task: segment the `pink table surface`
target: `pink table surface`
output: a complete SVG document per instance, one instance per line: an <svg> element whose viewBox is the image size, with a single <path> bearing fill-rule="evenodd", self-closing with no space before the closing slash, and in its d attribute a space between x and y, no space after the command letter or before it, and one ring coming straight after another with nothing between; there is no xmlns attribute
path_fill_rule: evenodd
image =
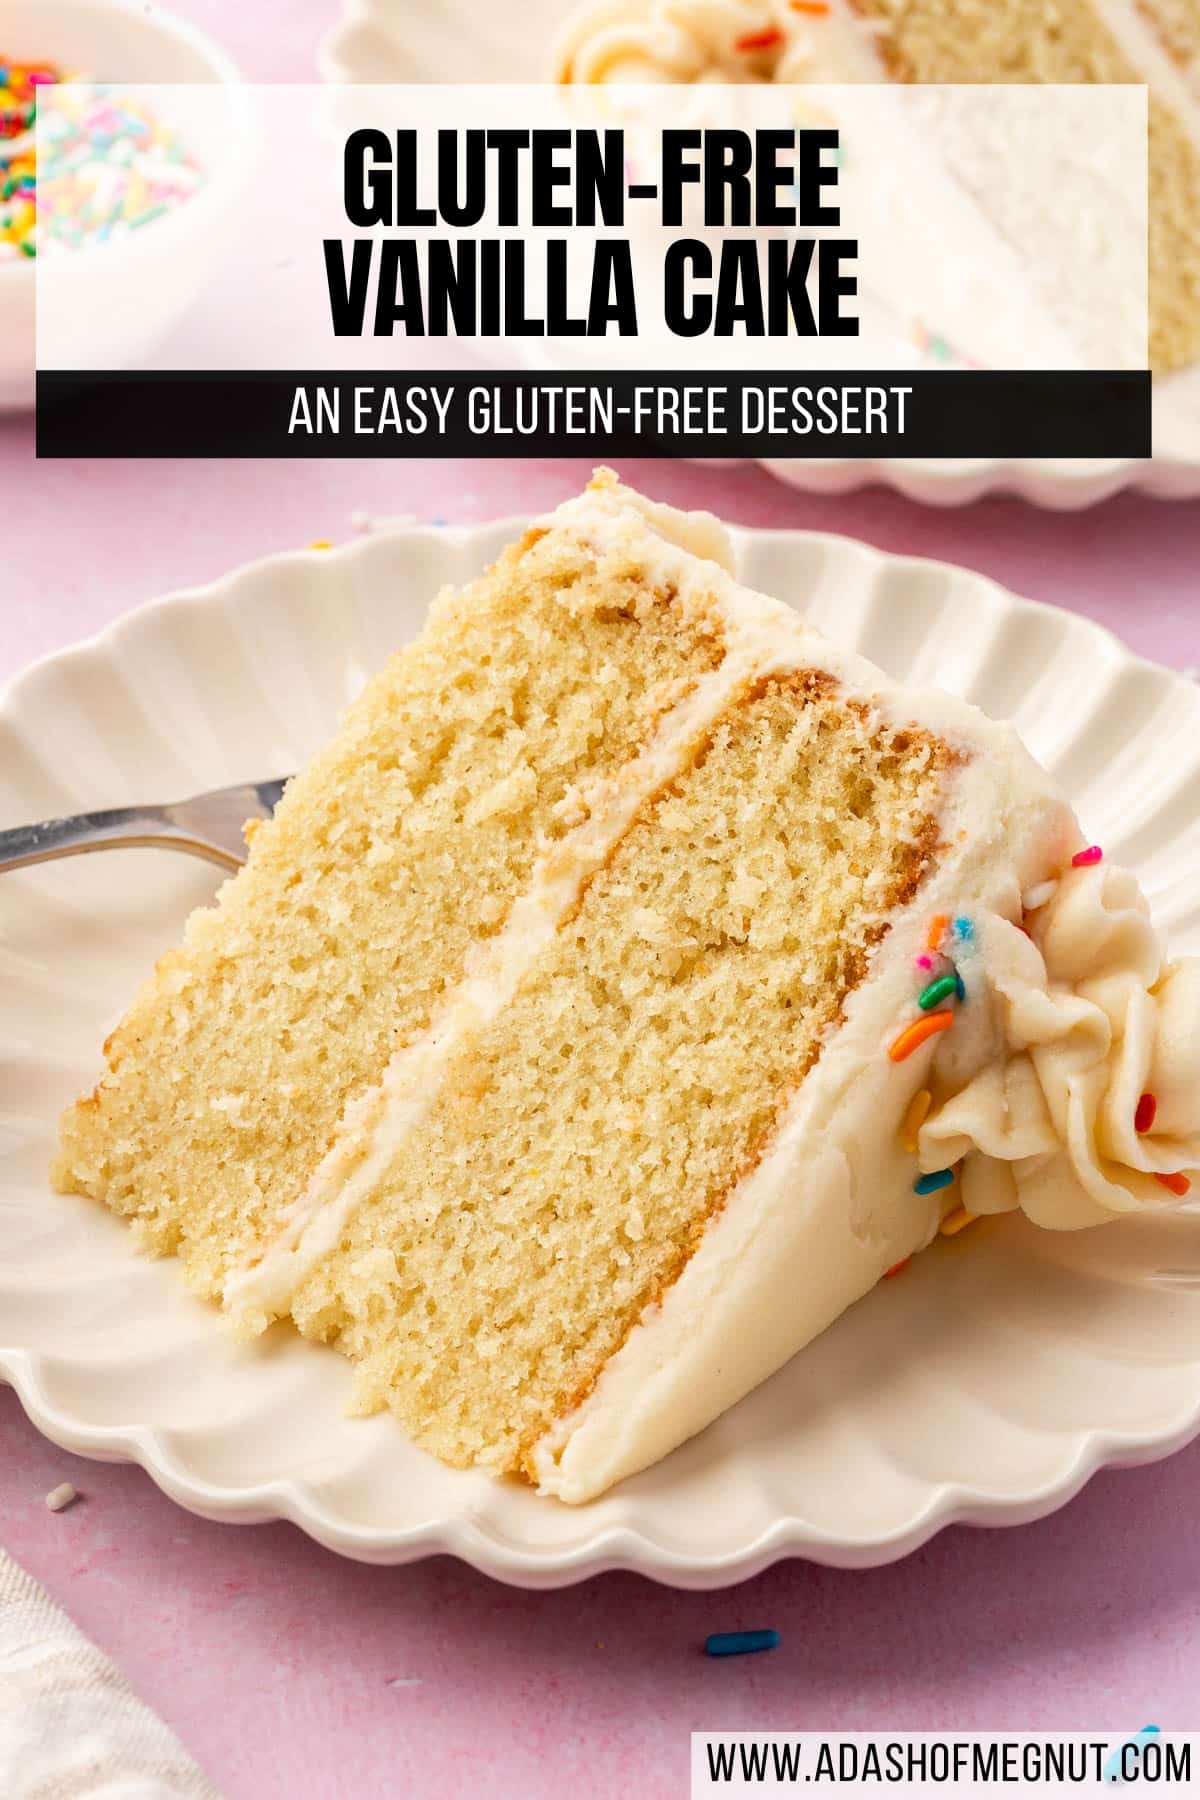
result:
<svg viewBox="0 0 1200 1800"><path fill-rule="evenodd" d="M8 1391L0 1391L0 1540L120 1665L228 1796L439 1795L683 1795L690 1729L1127 1729L1148 1721L1196 1729L1200 1641L1200 1443L1159 1467L1103 1475L1057 1516L1017 1531L950 1530L898 1566L854 1575L791 1562L726 1593L680 1594L619 1574L555 1593L522 1594L443 1560L387 1571L342 1562L285 1525L236 1529L199 1522L176 1508L135 1468L84 1463L40 1439ZM546 507L577 488L587 471L580 463L35 464L28 422L0 423L0 476L7 540L0 597L0 679L165 590L210 579L238 561L320 537L347 538L353 510L465 521ZM758 472L643 461L621 471L654 494L750 524L824 527L892 549L961 561L1027 594L1090 614L1145 654L1178 666L1200 664L1200 509L1121 499L1085 516L1052 517L1003 499L937 514L880 491L832 502L795 495ZM251 75L304 80L331 0L236 6L232 0L180 0L180 10L221 33ZM698 1650L710 1629L774 1625L784 1641L772 1656L712 1664ZM43 1494L69 1478L85 1499L61 1516L46 1512Z"/></svg>

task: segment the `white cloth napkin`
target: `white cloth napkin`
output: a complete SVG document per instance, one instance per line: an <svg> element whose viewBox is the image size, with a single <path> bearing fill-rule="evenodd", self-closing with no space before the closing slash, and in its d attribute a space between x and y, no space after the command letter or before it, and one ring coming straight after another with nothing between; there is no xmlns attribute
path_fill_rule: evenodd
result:
<svg viewBox="0 0 1200 1800"><path fill-rule="evenodd" d="M221 1800L164 1723L133 1694L121 1674L48 1598L43 1589L0 1550L0 1795L10 1800Z"/></svg>

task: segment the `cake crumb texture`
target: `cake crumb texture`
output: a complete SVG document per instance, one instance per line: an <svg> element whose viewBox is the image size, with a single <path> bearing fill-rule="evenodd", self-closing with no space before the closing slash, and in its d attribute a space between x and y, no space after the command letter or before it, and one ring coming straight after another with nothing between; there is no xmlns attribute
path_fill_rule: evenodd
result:
<svg viewBox="0 0 1200 1800"><path fill-rule="evenodd" d="M894 79L922 83L969 83L976 82L1141 84L1144 80L1091 0L1009 0L1001 7L984 0L960 0L949 8L943 0L851 0L858 15L879 25L878 50ZM1150 96L1150 363L1165 372L1200 359L1200 152L1178 117L1152 88ZM1200 10L1186 0L1140 0L1140 9L1180 66L1200 48Z"/></svg>
<svg viewBox="0 0 1200 1800"><path fill-rule="evenodd" d="M166 955L105 1047L108 1071L93 1094L66 1112L54 1180L135 1220L144 1248L183 1257L191 1285L206 1295L219 1295L227 1270L253 1253L280 1214L300 1193L330 1143L346 1103L376 1080L395 1048L427 1025L438 1000L461 978L471 944L499 930L542 845L562 835L580 804L580 784L623 766L682 692L720 664L724 649L717 611L649 576L628 546L567 527L527 533L479 582L436 603L423 636L393 657L351 707L337 736L291 784L273 818L253 833L248 862L211 907L190 917L182 946Z"/></svg>
<svg viewBox="0 0 1200 1800"><path fill-rule="evenodd" d="M886 930L888 911L912 895L937 848L936 817L953 752L927 733L886 727L819 670L763 679L722 715L689 770L650 800L498 1019L462 1043L430 1108L399 1143L387 1172L292 1298L293 1319L306 1334L335 1343L359 1365L358 1408L391 1407L418 1441L451 1463L517 1470L537 1437L584 1396L640 1315L675 1280L734 1184L753 1167Z"/></svg>

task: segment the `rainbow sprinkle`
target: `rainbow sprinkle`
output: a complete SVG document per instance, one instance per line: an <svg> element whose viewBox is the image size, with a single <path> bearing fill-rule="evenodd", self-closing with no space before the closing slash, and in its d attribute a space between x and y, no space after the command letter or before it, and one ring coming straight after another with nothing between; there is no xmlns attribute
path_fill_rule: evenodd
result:
<svg viewBox="0 0 1200 1800"><path fill-rule="evenodd" d="M155 220L192 197L203 184L205 175L174 132L135 100L109 87L67 83L61 88L40 129L44 156L38 179L38 248L41 253L107 242Z"/></svg>
<svg viewBox="0 0 1200 1800"><path fill-rule="evenodd" d="M905 1028L890 1046L888 1052L890 1060L898 1063L904 1061L929 1039L938 1033L947 1029L954 1023L954 1015L947 1011L926 1014Z"/></svg>
<svg viewBox="0 0 1200 1800"><path fill-rule="evenodd" d="M900 1130L901 1141L904 1148L914 1155L918 1151L918 1133L928 1114L932 1103L932 1095L929 1089L922 1089L915 1094L910 1103Z"/></svg>
<svg viewBox="0 0 1200 1800"><path fill-rule="evenodd" d="M706 1639L704 1647L705 1653L711 1657L720 1657L756 1653L776 1648L780 1641L779 1633L774 1628L739 1632L710 1634Z"/></svg>
<svg viewBox="0 0 1200 1800"><path fill-rule="evenodd" d="M975 1222L977 1215L970 1214L965 1208L960 1207L943 1219L939 1228L941 1234L948 1237L956 1235L967 1227Z"/></svg>
<svg viewBox="0 0 1200 1800"><path fill-rule="evenodd" d="M926 940L926 948L931 952L938 952L950 921L948 915L937 915L931 920Z"/></svg>
<svg viewBox="0 0 1200 1800"><path fill-rule="evenodd" d="M945 337L932 333L922 318L912 320L910 327L911 338L919 354L931 356L934 360L947 364L957 364L965 368L978 369L984 367L977 359L958 349Z"/></svg>
<svg viewBox="0 0 1200 1800"><path fill-rule="evenodd" d="M929 1011L936 1007L943 1000L953 996L958 997L959 979L956 973L949 973L933 980L924 988L918 998L917 1004L922 1011Z"/></svg>
<svg viewBox="0 0 1200 1800"><path fill-rule="evenodd" d="M1100 863L1103 858L1103 850L1098 845L1092 845L1074 854L1071 860L1072 866L1077 868L1093 866Z"/></svg>
<svg viewBox="0 0 1200 1800"><path fill-rule="evenodd" d="M906 1267L912 1259L911 1255L903 1258L899 1261L888 1268L884 1273L884 1279L890 1278L895 1276Z"/></svg>
<svg viewBox="0 0 1200 1800"><path fill-rule="evenodd" d="M734 40L734 49L740 52L753 52L772 48L784 42L783 30L777 25L772 25L763 29L742 35Z"/></svg>
<svg viewBox="0 0 1200 1800"><path fill-rule="evenodd" d="M33 138L38 88L62 80L62 72L51 64L23 64L0 57L0 262L36 256L36 161Z"/></svg>
<svg viewBox="0 0 1200 1800"><path fill-rule="evenodd" d="M954 1169L946 1168L920 1176L913 1184L913 1192L919 1196L927 1196L953 1185L955 1178Z"/></svg>
<svg viewBox="0 0 1200 1800"><path fill-rule="evenodd" d="M1186 1196L1190 1190L1191 1183L1188 1177L1180 1173L1165 1174L1161 1173L1155 1173L1155 1180L1177 1197L1182 1198Z"/></svg>
<svg viewBox="0 0 1200 1800"><path fill-rule="evenodd" d="M1134 1121L1135 1131L1140 1135L1148 1133L1153 1127L1157 1112L1157 1101L1154 1095L1148 1092L1141 1095L1137 1104Z"/></svg>

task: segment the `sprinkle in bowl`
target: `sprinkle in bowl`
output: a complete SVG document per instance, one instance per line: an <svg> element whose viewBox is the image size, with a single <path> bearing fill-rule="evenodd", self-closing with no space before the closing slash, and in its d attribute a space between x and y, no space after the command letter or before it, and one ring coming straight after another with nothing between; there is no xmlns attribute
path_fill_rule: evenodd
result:
<svg viewBox="0 0 1200 1800"><path fill-rule="evenodd" d="M55 349L54 361L85 367L119 367L136 359L196 297L222 237L233 230L250 141L246 97L236 65L217 43L157 5L138 0L0 0L0 61L19 78L21 67L37 72L39 96L51 95L54 114L72 93L41 79L58 71L118 96L126 85L173 84L222 88L223 105L174 103L179 117L159 122L132 98L122 111L124 133L141 132L149 149L149 183L138 168L103 168L99 162L120 132L104 131L96 87L81 88L74 137L63 140L64 166L78 167L86 152L88 179L113 192L118 181L130 204L113 201L111 221L93 214L87 242L54 257L54 273L38 297L37 268L49 262L45 217L38 206L37 250L9 251L0 261L0 410L28 409L34 400L35 334ZM22 138L0 135L0 193L9 169L26 170ZM186 203L176 205L192 169L203 171ZM22 176L14 198L26 199L29 178ZM39 182L37 198L62 185Z"/></svg>

